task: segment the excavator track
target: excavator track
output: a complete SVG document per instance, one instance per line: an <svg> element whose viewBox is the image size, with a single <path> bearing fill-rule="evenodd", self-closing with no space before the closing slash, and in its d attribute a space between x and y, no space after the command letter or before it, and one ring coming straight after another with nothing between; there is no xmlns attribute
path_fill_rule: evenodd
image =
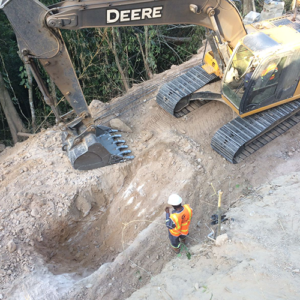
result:
<svg viewBox="0 0 300 300"><path fill-rule="evenodd" d="M240 162L265 145L284 133L289 129L300 122L300 99L292 102L282 105L243 119L239 117L236 118L219 129L212 138L211 145L213 149L233 164L239 163Z"/></svg>
<svg viewBox="0 0 300 300"><path fill-rule="evenodd" d="M186 73L163 85L160 89L157 95L156 100L159 105L166 111L172 115L178 118L183 116L187 114L196 108L201 106L208 102L204 101L193 101L192 105L188 102L185 102L184 100L188 96L212 81L218 78L215 74L208 74L202 67L203 64L190 68ZM184 103L179 102L183 100Z"/></svg>
<svg viewBox="0 0 300 300"><path fill-rule="evenodd" d="M176 118L180 118L195 110L199 108L205 104L209 102L209 101L204 100L198 101L200 100L196 100L194 101L188 102L190 103L179 111L174 113L174 115Z"/></svg>

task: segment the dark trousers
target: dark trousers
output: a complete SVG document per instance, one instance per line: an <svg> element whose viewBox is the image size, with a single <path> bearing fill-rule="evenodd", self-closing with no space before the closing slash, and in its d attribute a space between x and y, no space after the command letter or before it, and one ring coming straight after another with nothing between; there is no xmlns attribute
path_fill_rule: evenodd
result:
<svg viewBox="0 0 300 300"><path fill-rule="evenodd" d="M169 232L169 237L171 244L172 247L175 248L179 248L180 246L180 239L183 240L186 238L186 235L174 236L170 233L170 230Z"/></svg>

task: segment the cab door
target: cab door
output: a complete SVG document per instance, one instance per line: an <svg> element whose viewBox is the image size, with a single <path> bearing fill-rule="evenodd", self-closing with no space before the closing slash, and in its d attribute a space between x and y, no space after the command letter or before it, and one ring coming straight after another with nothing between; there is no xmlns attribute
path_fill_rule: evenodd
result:
<svg viewBox="0 0 300 300"><path fill-rule="evenodd" d="M288 56L286 55L279 57L273 57L264 61L261 65L257 67L253 73L252 77L246 89L241 102L240 111L240 115L254 111L270 105L277 101L278 101L278 91L279 83L282 77L283 71L287 66L286 64Z"/></svg>
<svg viewBox="0 0 300 300"><path fill-rule="evenodd" d="M276 93L276 101L281 101L292 97L296 95L294 95L299 82L300 74L300 49L298 49L292 53L288 57L280 79Z"/></svg>

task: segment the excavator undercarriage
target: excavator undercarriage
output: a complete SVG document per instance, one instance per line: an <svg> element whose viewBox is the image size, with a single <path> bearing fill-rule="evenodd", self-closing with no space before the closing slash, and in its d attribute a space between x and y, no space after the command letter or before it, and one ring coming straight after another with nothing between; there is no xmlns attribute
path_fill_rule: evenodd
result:
<svg viewBox="0 0 300 300"><path fill-rule="evenodd" d="M235 164L240 162L300 122L300 100L293 101L243 118L239 116L219 129L212 138L211 145L213 149L231 163ZM213 100L223 101L220 94L202 91L210 84L219 79L214 73L208 74L204 67L204 63L192 68L184 74L165 84L160 88L156 99L158 104L167 112L178 118L183 117L197 108ZM290 21L287 17L280 17L269 21L272 26L286 26L294 29L300 32L300 23ZM199 89L203 90L200 92L192 92ZM218 54L214 48L215 58ZM263 25L257 24L258 27Z"/></svg>

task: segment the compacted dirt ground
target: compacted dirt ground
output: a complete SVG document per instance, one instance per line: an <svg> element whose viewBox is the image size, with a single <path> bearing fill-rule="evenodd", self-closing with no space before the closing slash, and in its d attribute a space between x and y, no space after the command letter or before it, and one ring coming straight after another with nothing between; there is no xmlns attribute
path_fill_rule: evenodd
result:
<svg viewBox="0 0 300 300"><path fill-rule="evenodd" d="M107 126L112 119L118 118L129 127L122 135L135 156L134 161L90 171L77 171L72 168L66 155L61 149L61 125L50 128L11 148L6 148L0 155L0 298L7 299L127 299L205 299L295 299L299 292L299 206L297 194L299 184L300 152L299 125L295 127L266 146L238 165L231 165L210 148L211 138L218 128L236 117L229 107L220 102L211 102L180 119L174 118L160 108L155 101L156 90L162 82L177 75L196 63L203 57L200 53L187 63L156 76L153 80L133 88L129 94L106 105L94 100L90 107L94 116L103 116L99 121ZM176 192L194 209L188 248L192 256L189 261L184 249L178 258L170 248L164 218L164 211L169 194ZM217 211L217 190L223 190L222 207L229 217L229 221L223 225L222 233L227 233L228 239L223 246L217 247L206 236L211 232L210 216ZM137 99L127 110L117 104L129 103L131 99ZM210 90L217 90L217 82Z"/></svg>

